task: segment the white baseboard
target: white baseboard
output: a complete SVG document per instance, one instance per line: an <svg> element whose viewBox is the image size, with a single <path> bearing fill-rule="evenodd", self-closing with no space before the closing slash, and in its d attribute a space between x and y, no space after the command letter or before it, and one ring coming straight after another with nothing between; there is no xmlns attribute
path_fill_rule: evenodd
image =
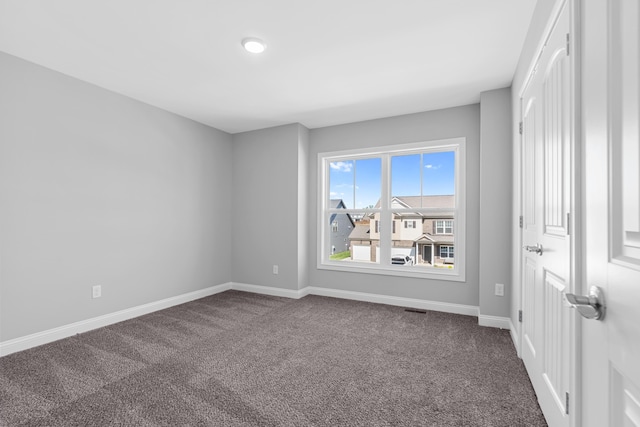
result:
<svg viewBox="0 0 640 427"><path fill-rule="evenodd" d="M239 283L234 282L231 289L242 291L296 299L299 299L307 295L315 295L383 304L444 312L474 316L478 316L478 308L474 306L439 302L416 299L350 291L341 290L319 287L308 286L298 290L294 290L272 287Z"/></svg>
<svg viewBox="0 0 640 427"><path fill-rule="evenodd" d="M233 282L231 285L231 289L241 291L274 296L290 298L295 299L299 299L309 294L308 287L299 290L295 290L272 287L267 286L255 285L240 283Z"/></svg>
<svg viewBox="0 0 640 427"><path fill-rule="evenodd" d="M492 316L488 315L484 315L478 314L478 322L480 326L494 327L497 328L509 330L511 329L510 323L510 319L507 317Z"/></svg>
<svg viewBox="0 0 640 427"><path fill-rule="evenodd" d="M0 342L0 356L5 356L15 352L24 350L72 336L78 334L140 316L177 305L229 290L232 288L231 282L223 284L149 303L70 324L36 333L3 342Z"/></svg>
<svg viewBox="0 0 640 427"><path fill-rule="evenodd" d="M508 318L478 315L478 307L466 305L375 294L309 286L298 290L294 290L232 282L223 284L146 304L44 331L0 343L0 357L95 329L208 296L229 290L235 290L260 294L299 299L307 295L314 295L346 299L404 307L436 311L473 316L478 316L479 325L511 330L511 335L518 350L517 332Z"/></svg>
<svg viewBox="0 0 640 427"><path fill-rule="evenodd" d="M478 316L478 307L458 304L440 302L409 298L357 292L318 287L308 287L309 294L323 296L354 300L376 303L405 307L459 314L474 316Z"/></svg>

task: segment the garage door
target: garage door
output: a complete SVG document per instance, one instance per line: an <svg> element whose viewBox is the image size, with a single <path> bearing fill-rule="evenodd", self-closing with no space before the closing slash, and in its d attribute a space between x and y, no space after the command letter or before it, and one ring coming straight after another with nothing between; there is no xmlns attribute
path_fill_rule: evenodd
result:
<svg viewBox="0 0 640 427"><path fill-rule="evenodd" d="M370 246L366 245L354 245L352 248L353 253L352 251L353 258L354 260L365 261L370 261Z"/></svg>

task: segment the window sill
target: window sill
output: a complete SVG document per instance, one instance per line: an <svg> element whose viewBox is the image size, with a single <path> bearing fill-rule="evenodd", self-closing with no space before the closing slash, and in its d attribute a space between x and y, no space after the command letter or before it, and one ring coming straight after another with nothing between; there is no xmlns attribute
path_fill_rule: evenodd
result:
<svg viewBox="0 0 640 427"><path fill-rule="evenodd" d="M441 268L434 268L410 266L402 266L394 267L375 264L359 263L355 262L349 265L345 265L345 262L334 262L326 261L317 263L317 268L321 270L326 270L367 274L386 275L391 276L415 278L448 281L461 282L465 282L465 277L457 269Z"/></svg>

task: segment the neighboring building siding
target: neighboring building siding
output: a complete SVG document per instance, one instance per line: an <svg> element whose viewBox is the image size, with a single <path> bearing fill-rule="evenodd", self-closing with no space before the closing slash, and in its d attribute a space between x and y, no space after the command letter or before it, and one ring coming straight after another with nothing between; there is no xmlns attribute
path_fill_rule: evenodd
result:
<svg viewBox="0 0 640 427"><path fill-rule="evenodd" d="M453 233L444 233L436 234L436 221L453 221L453 232L455 228L455 223L452 213L443 212L435 217L428 217L424 218L419 215L404 214L404 216L394 215L392 229L392 248L398 248L412 249L411 255L417 263L448 264L451 260L440 258L440 246L453 246ZM370 224L359 224L350 237L351 245L358 246L367 245L371 247L371 261L375 262L377 257L375 249L379 246L380 232L379 212L370 217ZM401 208L425 206L444 208L452 206L454 196L427 196L422 199L418 197L399 197L392 202ZM429 245L431 255L430 259L423 260L423 245ZM406 221L410 224L405 225Z"/></svg>
<svg viewBox="0 0 640 427"><path fill-rule="evenodd" d="M329 225L330 235L329 255L342 252L349 250L349 236L354 229L355 224L349 214L335 214L330 217ZM341 199L333 199L331 202L331 208L345 209L345 205ZM337 231L334 231L334 222L337 227Z"/></svg>

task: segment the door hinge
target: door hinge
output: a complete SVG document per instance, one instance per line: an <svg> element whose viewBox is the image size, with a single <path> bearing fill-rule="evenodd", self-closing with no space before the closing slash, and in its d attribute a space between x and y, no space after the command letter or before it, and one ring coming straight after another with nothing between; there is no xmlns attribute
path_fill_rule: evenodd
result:
<svg viewBox="0 0 640 427"><path fill-rule="evenodd" d="M566 35L566 53L568 57L570 54L570 35L568 32Z"/></svg>
<svg viewBox="0 0 640 427"><path fill-rule="evenodd" d="M565 414L569 415L569 402L570 404L569 392L566 392L565 395Z"/></svg>
<svg viewBox="0 0 640 427"><path fill-rule="evenodd" d="M569 213L566 214L566 219L567 235L569 235L571 234L570 230L571 226L571 214Z"/></svg>
<svg viewBox="0 0 640 427"><path fill-rule="evenodd" d="M523 228L524 222L523 216L521 216L523 215L519 216L519 228Z"/></svg>
<svg viewBox="0 0 640 427"><path fill-rule="evenodd" d="M521 323L523 320L523 311L521 310L519 310L518 315L518 321Z"/></svg>
<svg viewBox="0 0 640 427"><path fill-rule="evenodd" d="M523 133L523 122L519 122L519 134L522 135Z"/></svg>

